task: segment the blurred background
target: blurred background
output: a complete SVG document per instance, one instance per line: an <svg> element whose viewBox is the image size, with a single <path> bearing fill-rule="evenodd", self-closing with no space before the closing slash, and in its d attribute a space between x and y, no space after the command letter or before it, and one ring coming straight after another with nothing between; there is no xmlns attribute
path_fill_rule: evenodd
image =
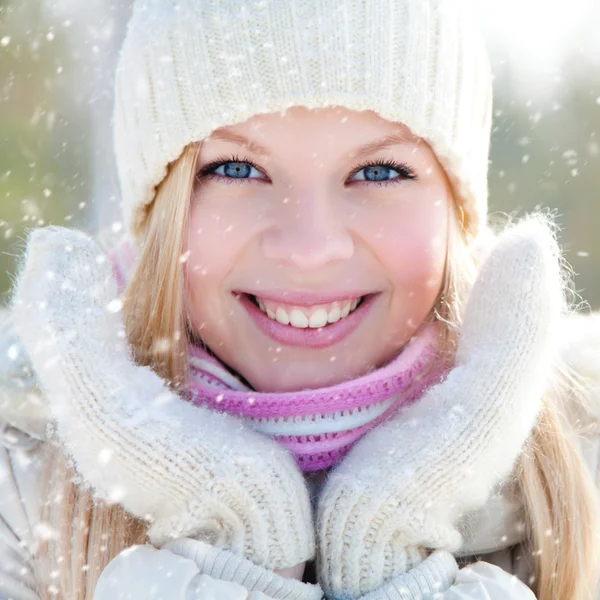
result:
<svg viewBox="0 0 600 600"><path fill-rule="evenodd" d="M50 224L78 227L92 233L105 226L117 235L122 228L118 208L119 196L110 134L113 70L131 4L129 0L0 0L0 303L8 301L8 291L26 228ZM563 229L561 239L567 258L577 272L576 283L580 295L595 309L600 309L600 85L600 2L596 0L495 0L477 0L473 3L485 30L495 75L495 102L490 171L490 202L492 211L522 213L539 205L554 208Z"/></svg>

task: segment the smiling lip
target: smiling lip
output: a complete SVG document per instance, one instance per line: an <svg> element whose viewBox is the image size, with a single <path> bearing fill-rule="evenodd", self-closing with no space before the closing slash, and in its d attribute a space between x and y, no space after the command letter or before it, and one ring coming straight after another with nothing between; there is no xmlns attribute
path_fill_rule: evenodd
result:
<svg viewBox="0 0 600 600"><path fill-rule="evenodd" d="M234 294L245 308L256 325L263 333L280 344L291 346L320 349L335 345L348 336L360 325L369 313L371 308L379 293L365 295L364 299L357 309L343 319L320 328L307 328L303 329L281 324L271 319L256 306L247 293L239 293ZM290 302L292 298L295 305L306 306L316 304L315 298L321 299L327 297L310 295L310 305L304 298L304 304L296 301L302 299L298 296L286 296L286 301ZM261 293L260 298L270 299L274 296L264 296ZM337 295L333 301L338 300L344 297ZM358 296L354 295L345 298L355 298ZM279 296L275 298L280 301L283 297Z"/></svg>

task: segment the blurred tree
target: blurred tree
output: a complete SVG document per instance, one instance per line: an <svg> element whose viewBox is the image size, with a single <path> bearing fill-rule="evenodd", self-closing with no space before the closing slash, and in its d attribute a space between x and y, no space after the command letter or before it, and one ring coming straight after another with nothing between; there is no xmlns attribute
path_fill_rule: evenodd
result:
<svg viewBox="0 0 600 600"><path fill-rule="evenodd" d="M0 292L9 288L9 274L15 271L15 255L19 252L24 228L48 224L84 225L87 220L88 170L89 125L86 98L70 85L77 80L77 64L67 45L68 30L72 22L48 23L40 2L24 2L20 0L1 0L0 9L0 150L0 279Z"/></svg>
<svg viewBox="0 0 600 600"><path fill-rule="evenodd" d="M562 228L561 237L566 257L578 274L575 281L583 299L596 308L600 308L600 241L594 225L600 222L600 74L596 64L580 56L568 58L560 71L571 74L558 99L540 98L536 100L523 99L515 93L509 69L497 72L494 125L492 140L490 179L490 206L492 211L523 213L538 206L555 208Z"/></svg>

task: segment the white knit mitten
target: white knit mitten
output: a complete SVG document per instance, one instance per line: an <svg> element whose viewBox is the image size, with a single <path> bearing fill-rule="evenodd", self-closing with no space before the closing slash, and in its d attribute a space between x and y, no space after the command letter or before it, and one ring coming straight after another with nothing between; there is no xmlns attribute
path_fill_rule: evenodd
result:
<svg viewBox="0 0 600 600"><path fill-rule="evenodd" d="M150 368L134 365L125 337L116 285L109 264L94 242L83 233L57 226L34 230L29 236L25 267L19 277L13 301L14 323L51 405L57 433L75 462L78 472L98 496L117 502L135 516L150 521L149 537L156 547L179 537L198 538L231 551L270 569L284 569L311 559L314 554L314 536L309 496L302 476L291 457L275 441L249 430L236 418L191 405L169 390Z"/></svg>
<svg viewBox="0 0 600 600"><path fill-rule="evenodd" d="M318 578L326 593L338 599L357 598L380 587L383 583L419 564L433 549L458 550L462 538L454 525L461 514L484 505L494 486L510 474L524 444L536 422L544 390L548 384L558 352L559 322L566 307L558 247L552 231L541 216L529 218L503 232L481 268L468 300L456 356L456 363L446 380L430 389L419 401L364 437L327 480L318 507Z"/></svg>

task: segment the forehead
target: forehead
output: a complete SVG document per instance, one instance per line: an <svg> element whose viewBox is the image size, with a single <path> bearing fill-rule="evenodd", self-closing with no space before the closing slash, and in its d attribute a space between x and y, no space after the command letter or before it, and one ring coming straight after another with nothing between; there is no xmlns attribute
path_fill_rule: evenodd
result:
<svg viewBox="0 0 600 600"><path fill-rule="evenodd" d="M221 141L231 142L245 147L257 154L266 156L270 154L269 147L276 147L280 142L298 141L310 139L317 145L340 146L356 149L352 153L356 158L389 146L398 144L415 145L422 143L422 139L414 135L408 127L401 123L386 120L371 110L358 111L339 106L313 109L302 106L295 106L284 111L255 115L246 121L214 130L204 141L208 142Z"/></svg>

